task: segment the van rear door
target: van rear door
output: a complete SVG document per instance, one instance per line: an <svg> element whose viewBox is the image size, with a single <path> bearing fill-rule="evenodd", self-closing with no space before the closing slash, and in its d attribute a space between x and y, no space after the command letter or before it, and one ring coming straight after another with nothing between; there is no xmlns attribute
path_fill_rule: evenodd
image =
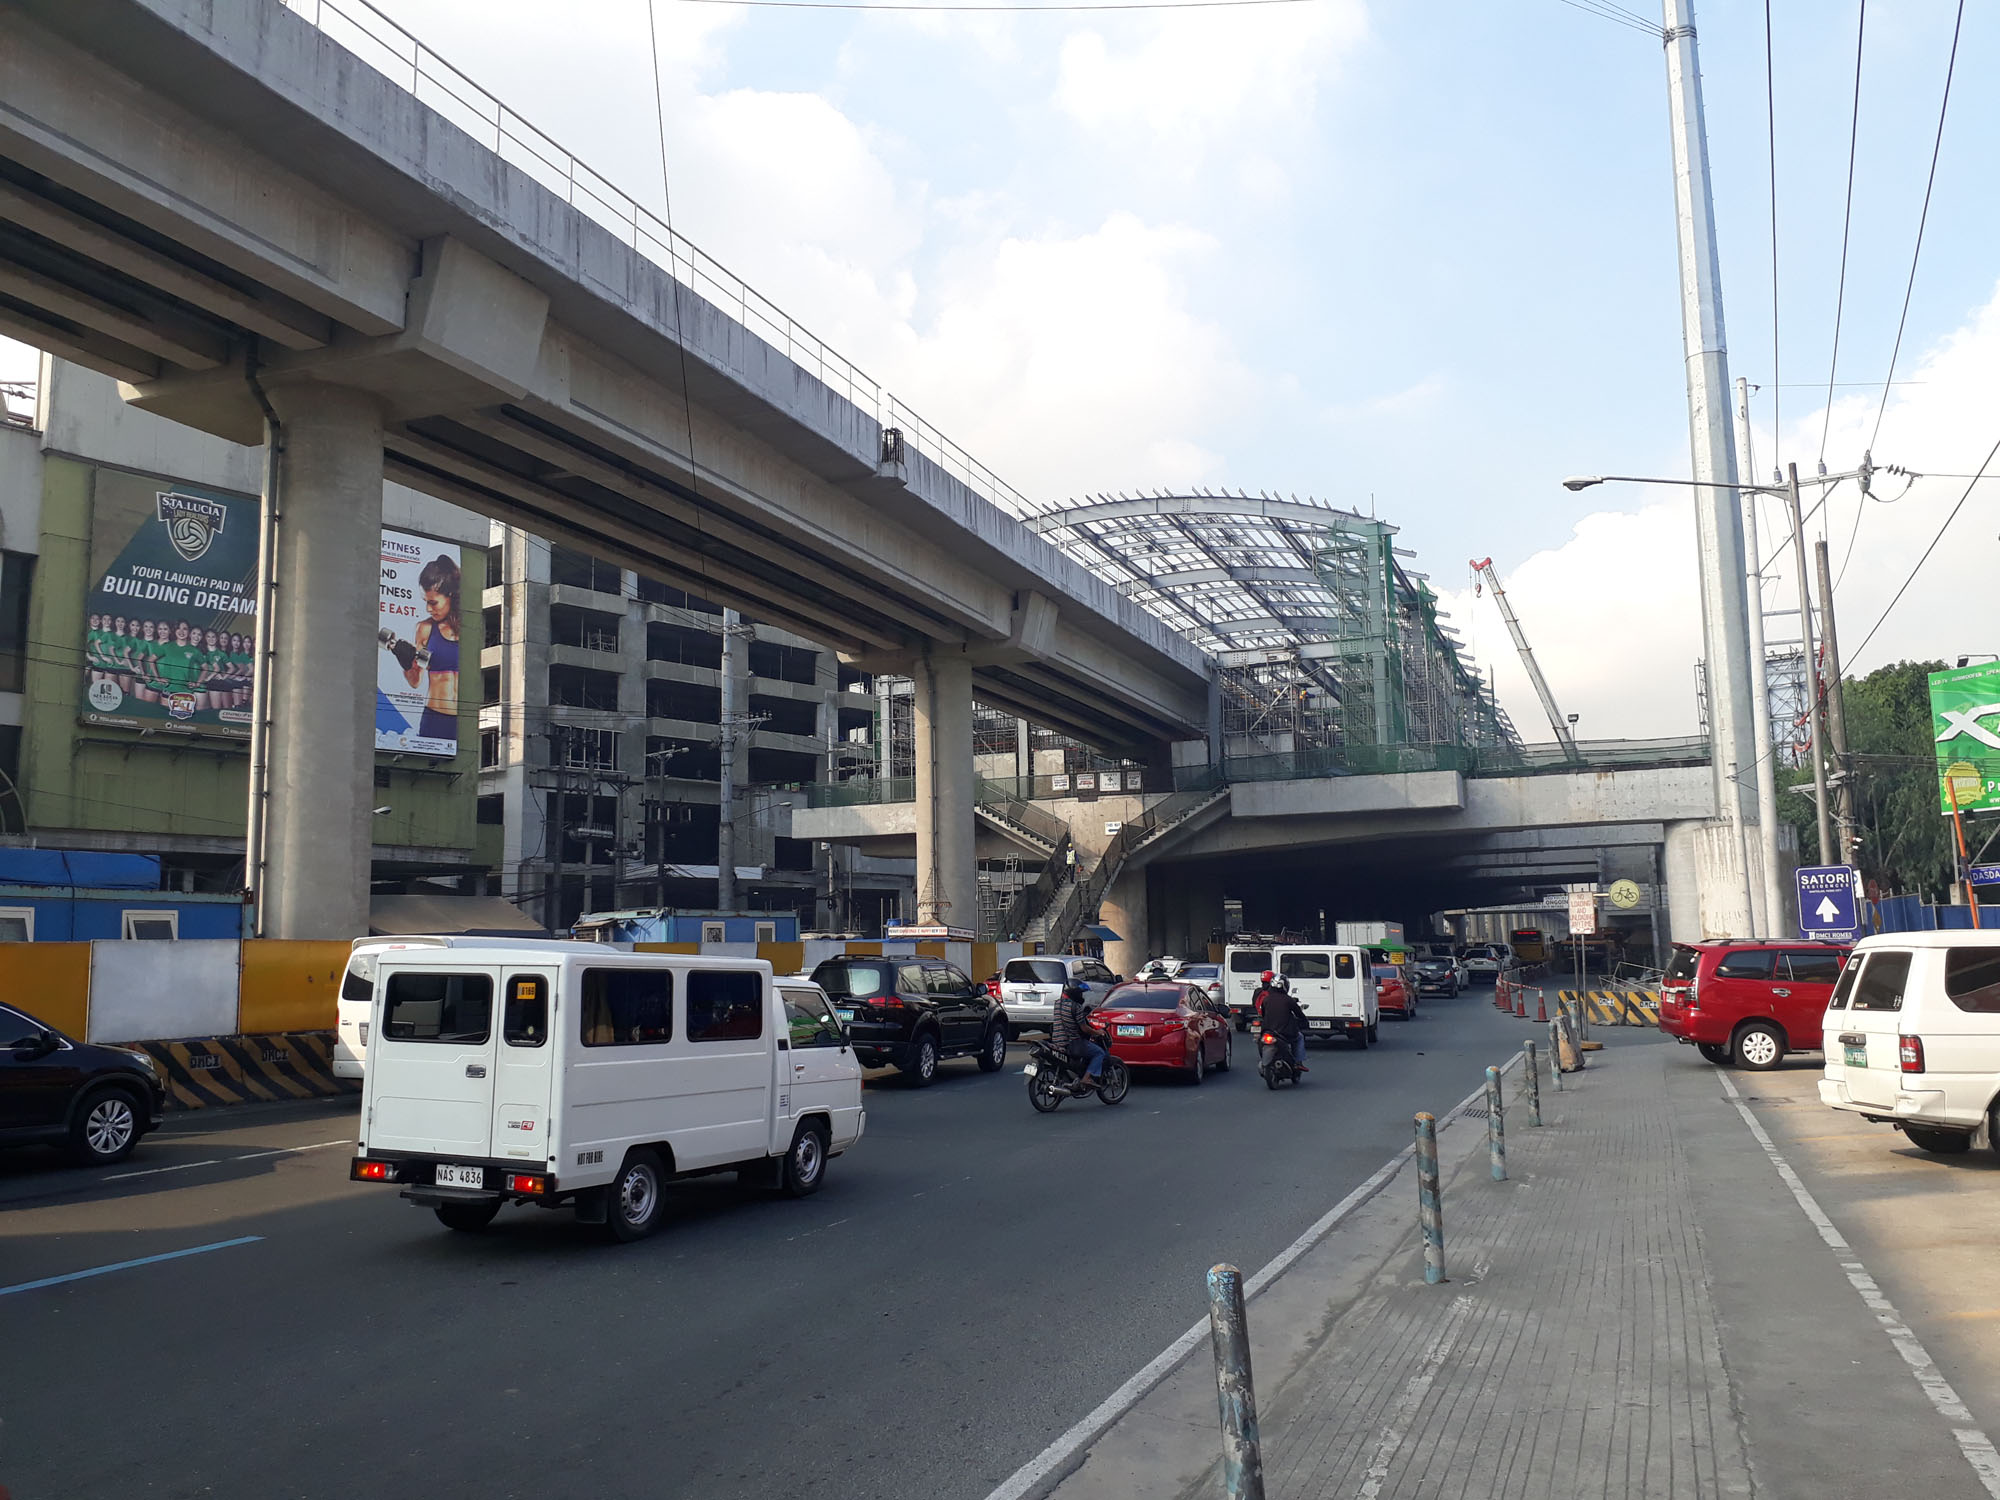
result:
<svg viewBox="0 0 2000 1500"><path fill-rule="evenodd" d="M1287 981L1290 991L1308 1017L1309 1030L1315 1032L1331 1031L1335 1027L1333 1017L1337 1014L1336 987L1333 976L1334 956L1332 950L1316 948L1281 948L1274 951L1276 972Z"/></svg>
<svg viewBox="0 0 2000 1500"><path fill-rule="evenodd" d="M552 968L508 968L503 971L501 1014L495 1064L491 1127L492 1155L503 1159L545 1162L550 1158L551 1105L554 1049L551 1040L556 1011L557 971Z"/></svg>
<svg viewBox="0 0 2000 1500"><path fill-rule="evenodd" d="M1829 1075L1838 1061L1850 1100L1892 1110L1902 1081L1900 1058L1901 1011L1914 955L1908 950L1881 948L1851 958L1835 990L1846 1006L1826 1011L1826 1058Z"/></svg>
<svg viewBox="0 0 2000 1500"><path fill-rule="evenodd" d="M369 1059L367 1141L371 1149L468 1158L491 1158L498 970L476 965L397 968L386 957L379 966Z"/></svg>
<svg viewBox="0 0 2000 1500"><path fill-rule="evenodd" d="M1271 951L1265 948L1230 946L1225 955L1224 1000L1233 1012L1246 1013L1251 1009L1255 994L1261 983L1261 975L1272 967Z"/></svg>

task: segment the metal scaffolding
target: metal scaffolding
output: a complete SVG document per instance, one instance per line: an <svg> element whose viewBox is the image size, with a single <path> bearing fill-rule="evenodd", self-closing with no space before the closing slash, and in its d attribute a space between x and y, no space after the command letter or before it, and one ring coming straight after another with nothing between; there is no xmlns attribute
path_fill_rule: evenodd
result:
<svg viewBox="0 0 2000 1500"><path fill-rule="evenodd" d="M1424 576L1406 568L1389 523L1310 499L1199 493L1101 497L1026 518L1028 524L1222 662L1225 753L1243 756L1372 747L1518 744L1514 729L1441 613Z"/></svg>

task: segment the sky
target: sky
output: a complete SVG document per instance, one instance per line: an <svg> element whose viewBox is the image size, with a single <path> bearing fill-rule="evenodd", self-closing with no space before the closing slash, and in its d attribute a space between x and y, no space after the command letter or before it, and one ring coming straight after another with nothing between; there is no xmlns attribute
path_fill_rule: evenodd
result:
<svg viewBox="0 0 2000 1500"><path fill-rule="evenodd" d="M1561 703L1593 738L1693 732L1699 630L1690 491L1619 484L1566 492L1571 473L1685 476L1689 461L1664 70L1658 41L1556 0L1339 0L1195 10L963 14L840 11L655 0L667 171L655 112L647 0L376 0L425 44L634 197L670 212L675 227L1035 501L1192 486L1315 497L1392 519L1528 738L1547 734L1489 597L1472 597L1466 559L1493 556ZM2000 13L1969 4L1908 325L1876 432L1925 187L1957 0L1879 0L1866 16L1851 212L1846 199L1859 1L1772 0L1779 323L1774 344L1763 3L1709 0L1697 7L1732 371L1752 381L1757 468L1850 469L1872 441L1877 463L1969 475L2000 434L2000 218L1987 164L2000 122ZM2000 649L2000 592L1992 589L1998 486L1980 485L1881 629L1870 632L1965 488L1964 481L1879 478L1871 501L1843 484L1808 530L1831 537L1842 647L1856 672L1904 658ZM1783 529L1765 504L1766 609L1796 605Z"/></svg>

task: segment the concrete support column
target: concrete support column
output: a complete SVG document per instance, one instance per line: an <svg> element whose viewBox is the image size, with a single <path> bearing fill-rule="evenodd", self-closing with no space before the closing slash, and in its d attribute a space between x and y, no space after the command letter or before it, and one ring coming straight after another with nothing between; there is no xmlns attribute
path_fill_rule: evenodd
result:
<svg viewBox="0 0 2000 1500"><path fill-rule="evenodd" d="M972 682L971 664L963 656L926 652L913 666L915 740L918 922L977 928L979 916L975 847Z"/></svg>
<svg viewBox="0 0 2000 1500"><path fill-rule="evenodd" d="M271 684L264 932L273 939L346 939L367 934L371 862L378 604L383 486L383 415L377 400L361 392L316 383L272 388L270 398L284 428L284 458L280 469ZM462 663L461 680L478 667Z"/></svg>
<svg viewBox="0 0 2000 1500"><path fill-rule="evenodd" d="M1121 941L1105 943L1105 960L1113 972L1131 978L1151 955L1149 924L1148 871L1143 868L1122 870L1106 891L1100 903L1099 922L1118 934Z"/></svg>

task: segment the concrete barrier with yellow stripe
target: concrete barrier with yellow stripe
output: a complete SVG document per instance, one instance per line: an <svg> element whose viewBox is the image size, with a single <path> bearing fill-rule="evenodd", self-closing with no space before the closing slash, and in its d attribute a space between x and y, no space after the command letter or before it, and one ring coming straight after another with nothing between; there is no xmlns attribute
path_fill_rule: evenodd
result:
<svg viewBox="0 0 2000 1500"><path fill-rule="evenodd" d="M153 1058L161 1070L170 1108L189 1109L222 1105L302 1099L357 1093L361 1080L335 1077L332 1071L333 1033L318 1031L169 1041L145 1041L132 1044Z"/></svg>
<svg viewBox="0 0 2000 1500"><path fill-rule="evenodd" d="M1566 1004L1582 1000L1585 1022L1591 1025L1659 1026L1659 998L1656 992L1632 989L1624 990L1561 991L1561 998Z"/></svg>

